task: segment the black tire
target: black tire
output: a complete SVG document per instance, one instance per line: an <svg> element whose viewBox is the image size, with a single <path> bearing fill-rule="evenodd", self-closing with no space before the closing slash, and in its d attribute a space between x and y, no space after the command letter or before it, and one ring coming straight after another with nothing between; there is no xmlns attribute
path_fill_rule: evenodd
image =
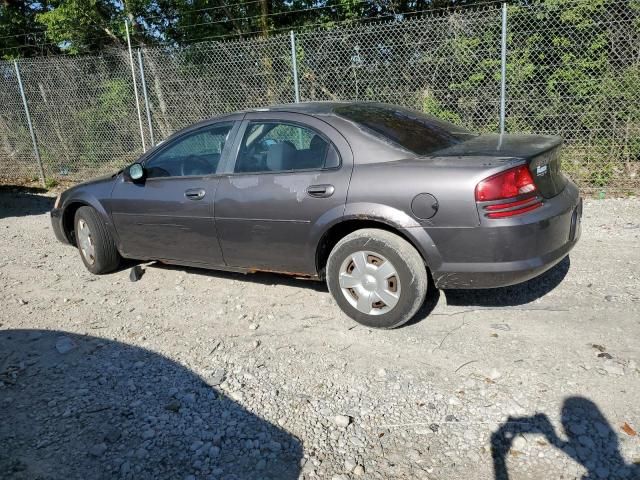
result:
<svg viewBox="0 0 640 480"><path fill-rule="evenodd" d="M76 244L78 248L81 258L86 267L91 273L98 274L105 274L113 271L120 265L121 259L114 240L105 223L98 213L94 208L87 206L83 206L78 209L75 215L74 223ZM93 247L93 254L86 258L81 247L79 237L79 227L81 221L86 223L90 233Z"/></svg>
<svg viewBox="0 0 640 480"><path fill-rule="evenodd" d="M331 252L327 263L326 274L326 279L329 290L341 309L349 316L358 322L369 327L387 329L398 327L411 319L423 304L426 296L428 285L428 278L425 263L416 249L404 239L393 233L384 230L374 229L361 229L346 236L337 243ZM340 275L343 264L358 252L369 252L379 255L390 262L394 268L399 280L399 293L397 297L397 303L387 312L373 315L364 313L356 308L347 298L340 285ZM366 256L367 261L377 262L375 255ZM356 303L357 293L350 291L353 295ZM383 305L382 309L389 308Z"/></svg>

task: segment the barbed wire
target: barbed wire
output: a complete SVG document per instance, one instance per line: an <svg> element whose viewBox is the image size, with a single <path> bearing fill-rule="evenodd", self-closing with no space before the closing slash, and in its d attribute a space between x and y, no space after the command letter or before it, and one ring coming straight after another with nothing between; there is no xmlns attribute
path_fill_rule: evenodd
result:
<svg viewBox="0 0 640 480"><path fill-rule="evenodd" d="M184 45L190 42L194 43L216 39L223 39L237 37L245 37L265 33L269 34L284 31L306 29L324 25L331 27L348 23L356 25L362 23L370 23L391 18L401 18L413 16L425 13L434 13L473 8L481 8L485 6L503 3L503 0L489 0L473 4L441 7L431 7L419 10L414 10L360 18L336 20L326 20L307 24L300 26L290 26L231 33L170 40L149 39L160 44L178 43ZM229 18L213 21L180 25L177 30L187 30L200 26L221 24L241 20L248 20L265 17L269 18L298 13L302 14L306 12L344 7L340 4L335 4L271 13L263 15L246 16ZM60 45L66 42L72 42L71 38L55 42L38 42L31 44L19 45L0 48L0 52L11 50L18 50L26 48L38 48L44 46L55 46L64 50ZM188 11L187 14L195 12L226 8L232 6L242 6L261 2L263 0L253 0L243 4L209 7ZM38 34L48 35L45 27L41 31L2 36L1 38L14 38ZM360 0L354 5L371 4L378 7L387 7L381 2L372 2L365 0ZM86 26L104 32L105 25L96 24ZM151 18L161 18L161 16L147 17L141 15L134 16L145 21ZM70 33L82 33L78 30ZM143 45L138 41L138 46ZM62 50L60 54L66 54Z"/></svg>
<svg viewBox="0 0 640 480"><path fill-rule="evenodd" d="M196 12L225 9L243 7L254 4L260 3L264 0L254 0L237 4L222 5L185 11L184 14L191 14ZM362 4L369 4L380 7L387 6L385 2L370 0L359 0L359 1L352 3L348 6L352 6ZM346 5L335 3L337 4L327 5L320 7L307 7L308 10L317 8L346 7ZM162 19L166 17L166 15L158 15L147 17L140 15L139 16L146 19ZM304 8L299 10L305 10Z"/></svg>
<svg viewBox="0 0 640 480"><path fill-rule="evenodd" d="M339 3L264 14L228 18L207 22L193 23L180 25L178 29L188 29L206 25L212 25L234 21L268 17L268 18L296 13L302 13L332 8L345 8L357 5L370 4L379 8L390 8L386 3L366 0L360 0L347 6ZM447 12L459 10L473 9L485 6L505 3L505 0L489 0L470 4L451 5L440 7L430 7L418 10L411 10L386 14L373 17L365 17L357 19L345 19L326 22L333 26L343 23L355 23L373 21L399 16L412 15L423 13L430 13ZM179 15L189 15L196 12L211 11L229 8L243 7L263 2L260 0L251 0L242 3L200 8L183 12ZM23 33L0 36L0 39L14 38L42 33L46 35L48 26L37 26L38 30ZM537 1L525 2L515 3L512 7L532 9L543 2ZM155 15L149 16L142 14L134 14L135 18L147 21L155 19L164 19L167 15ZM242 32L220 36L220 37L248 35L263 32L263 29L250 32ZM86 26L103 31L105 26L95 23ZM575 4L582 0L565 0L566 4ZM274 29L268 31L290 30L291 26ZM306 27L316 26L325 22L318 22L303 26ZM215 38L215 36L204 38ZM65 42L63 40L57 43ZM51 45L56 43L47 43Z"/></svg>
<svg viewBox="0 0 640 480"><path fill-rule="evenodd" d="M398 19L400 21L415 17L422 14L436 12L441 12L454 10L454 8L443 8L436 9L427 9L411 11L395 14L391 13L374 17L369 17L354 19L348 19L332 21L322 21L313 23L309 23L297 28L290 26L268 29L267 34L275 33L285 31L290 31L299 32L311 28L322 26L329 28L347 24L357 25L366 24L375 24L390 18ZM193 38L194 43L219 39L235 37L248 37L265 32L263 29L246 32L216 35ZM484 7L504 3L500 1L496 0L476 4L473 6L479 9ZM454 7L457 9L461 7Z"/></svg>
<svg viewBox="0 0 640 480"><path fill-rule="evenodd" d="M271 17L296 13L301 13L331 8L347 7L341 4L333 4L323 6L303 8L250 16L245 16L229 18L208 22L186 24L179 27L183 29L193 28L197 26L218 24L238 20L247 20L256 18ZM187 10L178 15L185 16L196 12L214 10L236 7L242 7L252 4L261 3L263 0L253 0L240 4L236 4L203 8L192 10ZM0 39L28 36L38 33L47 33L47 26L38 26L39 30L30 32L1 36ZM138 14L133 17L147 21L154 19L165 19L166 15L147 16L143 14ZM377 3L367 0L360 0L348 6L366 4L378 5ZM104 26L97 24L89 24L88 26L103 30Z"/></svg>
<svg viewBox="0 0 640 480"><path fill-rule="evenodd" d="M0 36L0 39L11 38L15 38L24 36L28 36L36 34L45 33L46 29L46 27L41 27L44 29L39 31L34 31L20 34L16 34L10 35Z"/></svg>
<svg viewBox="0 0 640 480"><path fill-rule="evenodd" d="M189 10L184 13L192 13L206 11L217 10L229 8L242 7L254 4L260 3L264 0L252 0L245 2L236 4L222 5L211 7L202 8L193 10ZM157 16L145 17L142 18L148 18L153 19L166 17L163 15L155 15Z"/></svg>
<svg viewBox="0 0 640 480"><path fill-rule="evenodd" d="M237 20L249 20L259 18L269 18L277 16L288 15L298 13L303 13L331 8L337 8L343 5L325 5L327 6L304 8L306 9L299 9L287 11L269 13L267 14L262 14L251 16L245 16L230 18L208 22L188 24L179 27L182 29L188 29L206 25L211 25L236 21ZM356 4L369 3L365 0L362 0Z"/></svg>

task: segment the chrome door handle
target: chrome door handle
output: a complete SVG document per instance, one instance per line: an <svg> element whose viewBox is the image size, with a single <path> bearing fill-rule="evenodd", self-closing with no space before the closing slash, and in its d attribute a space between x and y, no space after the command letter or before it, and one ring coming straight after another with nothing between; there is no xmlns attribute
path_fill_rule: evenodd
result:
<svg viewBox="0 0 640 480"><path fill-rule="evenodd" d="M206 193L204 189L189 189L184 192L185 197L191 200L200 200L205 197Z"/></svg>
<svg viewBox="0 0 640 480"><path fill-rule="evenodd" d="M335 192L335 187L332 185L324 184L322 185L312 185L307 188L307 194L312 197L320 198L324 198L329 197Z"/></svg>

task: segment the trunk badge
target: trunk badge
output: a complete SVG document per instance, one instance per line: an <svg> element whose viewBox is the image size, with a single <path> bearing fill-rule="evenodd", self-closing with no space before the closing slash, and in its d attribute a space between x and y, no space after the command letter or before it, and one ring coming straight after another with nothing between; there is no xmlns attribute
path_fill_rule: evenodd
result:
<svg viewBox="0 0 640 480"><path fill-rule="evenodd" d="M537 176L542 176L546 174L548 169L548 166L546 165L539 165L541 166L537 166L536 171Z"/></svg>

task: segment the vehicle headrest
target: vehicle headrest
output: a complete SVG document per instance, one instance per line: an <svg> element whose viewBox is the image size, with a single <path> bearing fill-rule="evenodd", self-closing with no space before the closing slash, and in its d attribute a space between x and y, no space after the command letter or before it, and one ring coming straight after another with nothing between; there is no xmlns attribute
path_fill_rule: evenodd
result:
<svg viewBox="0 0 640 480"><path fill-rule="evenodd" d="M314 135L311 139L309 148L311 149L309 150L320 150L326 147L326 142L318 135Z"/></svg>
<svg viewBox="0 0 640 480"><path fill-rule="evenodd" d="M286 143L279 143L269 146L266 159L267 167L270 171L280 171L289 169L293 159L296 149L291 144L284 142Z"/></svg>

